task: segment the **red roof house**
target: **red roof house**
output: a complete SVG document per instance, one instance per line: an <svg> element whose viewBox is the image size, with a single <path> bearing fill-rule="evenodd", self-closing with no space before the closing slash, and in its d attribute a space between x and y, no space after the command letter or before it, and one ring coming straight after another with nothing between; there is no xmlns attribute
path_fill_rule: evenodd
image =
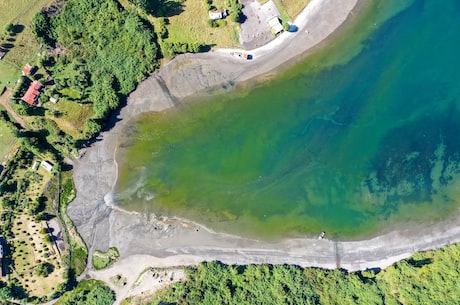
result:
<svg viewBox="0 0 460 305"><path fill-rule="evenodd" d="M30 105L35 105L38 98L40 94L41 84L37 81L33 81L32 83L25 94L22 98L23 101Z"/></svg>
<svg viewBox="0 0 460 305"><path fill-rule="evenodd" d="M28 76L26 75L30 74L31 70L32 70L32 66L28 64L26 64L22 71L22 75L24 76Z"/></svg>

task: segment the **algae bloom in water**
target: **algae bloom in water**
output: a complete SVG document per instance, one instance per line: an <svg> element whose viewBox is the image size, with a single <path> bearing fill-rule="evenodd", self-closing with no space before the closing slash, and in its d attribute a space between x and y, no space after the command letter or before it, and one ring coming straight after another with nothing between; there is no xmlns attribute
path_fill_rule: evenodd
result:
<svg viewBox="0 0 460 305"><path fill-rule="evenodd" d="M353 31L365 26L369 29L370 18L378 18L383 11L390 16L376 26L364 40L354 40L352 30L343 34L349 37L312 57L268 84L249 90L186 105L161 114L144 115L132 125L134 132L129 140L130 147L125 154L118 186L120 205L128 209L185 217L205 224L216 230L252 236L273 237L294 236L325 231L334 236L348 237L372 233L379 229L401 223L439 220L458 209L460 187L460 72L460 3L455 0L409 0L403 10L396 11L399 1L376 1L360 24L354 24ZM319 69L311 69L322 61L328 62ZM353 51L340 57L340 49Z"/></svg>

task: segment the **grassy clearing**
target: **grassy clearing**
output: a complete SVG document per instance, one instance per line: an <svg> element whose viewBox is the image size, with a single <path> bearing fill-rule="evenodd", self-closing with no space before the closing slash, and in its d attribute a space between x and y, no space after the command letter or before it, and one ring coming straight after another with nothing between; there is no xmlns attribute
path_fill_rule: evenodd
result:
<svg viewBox="0 0 460 305"><path fill-rule="evenodd" d="M197 42L205 45L221 47L234 47L239 46L238 35L239 25L231 21L229 17L220 22L227 24L214 29L208 24L209 15L202 0L185 0L182 4L182 12L177 15L168 17L169 21L167 27L169 35L165 42L180 42L193 43ZM154 27L157 31L160 27L159 19L150 15L145 16ZM212 5L218 8L226 8L226 0L214 0ZM133 7L128 4L126 0L120 0L120 3L127 9L132 11Z"/></svg>
<svg viewBox="0 0 460 305"><path fill-rule="evenodd" d="M3 163L9 154L9 153L16 142L15 138L4 122L0 120L0 163Z"/></svg>
<svg viewBox="0 0 460 305"><path fill-rule="evenodd" d="M4 60L17 68L21 68L28 62L33 60L39 50L39 45L32 32L30 26L31 21L36 12L40 10L43 7L51 4L54 0L2 0L0 3L0 31L3 31L6 24L10 23L16 26L13 34L7 35L2 35L3 37L0 44L6 46L9 51L3 60Z"/></svg>
<svg viewBox="0 0 460 305"><path fill-rule="evenodd" d="M281 6L283 9L290 18L292 20L294 20L298 15L307 5L311 0L275 0L275 2L279 8L281 13Z"/></svg>
<svg viewBox="0 0 460 305"><path fill-rule="evenodd" d="M117 258L118 260L119 254L118 249L114 247L110 247L107 252L103 252L98 250L94 251L92 259L94 268L97 270L100 270L105 268L116 262Z"/></svg>
<svg viewBox="0 0 460 305"><path fill-rule="evenodd" d="M20 75L20 71L14 66L10 64L3 60L0 60L0 86L3 86L14 87L15 82L16 82Z"/></svg>
<svg viewBox="0 0 460 305"><path fill-rule="evenodd" d="M17 217L13 224L12 230L14 234L15 238L12 245L15 249L12 256L14 263L14 271L11 276L13 281L18 281L27 292L30 297L39 297L51 294L58 283L64 282L64 269L61 265L60 256L51 243L45 241L42 230L47 228L44 221L36 222L33 220L33 216L23 214ZM38 275L36 271L38 264L47 263L51 265L50 274L46 277Z"/></svg>
<svg viewBox="0 0 460 305"><path fill-rule="evenodd" d="M191 42L198 42L210 45L215 45L221 47L234 47L239 45L239 42L234 40L234 31L238 30L238 25L230 20L227 16L225 20L226 26L222 26L218 28L213 28L208 24L209 15L202 1L192 0L185 0L183 4L184 11L178 15L169 18L170 24L168 27L169 35L168 41ZM218 8L226 8L224 0L214 0L213 5Z"/></svg>
<svg viewBox="0 0 460 305"><path fill-rule="evenodd" d="M47 158L43 156L37 157L35 156L30 164L27 163L23 163L20 168L17 168L13 175L13 180L18 181L18 189L20 190L17 195L17 202L25 208L28 208L31 203L35 201L38 197L42 195L46 186L48 182L51 178L51 173L50 173L40 166L38 168L36 171L32 169L32 165L36 162L40 162Z"/></svg>
<svg viewBox="0 0 460 305"><path fill-rule="evenodd" d="M44 108L48 110L47 113L48 118L49 118L56 122L60 129L62 129L66 133L77 139L83 138L83 133L85 121L89 117L93 114L92 107L90 104L84 104L84 105L61 98L56 105L50 102L44 103Z"/></svg>

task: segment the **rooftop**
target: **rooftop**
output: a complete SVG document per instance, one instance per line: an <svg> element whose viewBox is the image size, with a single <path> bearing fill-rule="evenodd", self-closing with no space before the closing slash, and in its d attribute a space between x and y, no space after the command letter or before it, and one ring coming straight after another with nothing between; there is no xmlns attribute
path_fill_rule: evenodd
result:
<svg viewBox="0 0 460 305"><path fill-rule="evenodd" d="M33 81L29 88L28 89L25 94L22 98L23 101L30 105L35 105L39 95L40 95L41 84L37 81Z"/></svg>

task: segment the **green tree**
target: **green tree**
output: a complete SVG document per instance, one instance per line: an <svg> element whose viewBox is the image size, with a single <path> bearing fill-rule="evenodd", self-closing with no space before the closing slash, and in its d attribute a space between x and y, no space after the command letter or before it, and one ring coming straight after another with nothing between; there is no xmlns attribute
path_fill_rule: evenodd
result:
<svg viewBox="0 0 460 305"><path fill-rule="evenodd" d="M43 262L35 267L35 274L42 277L46 277L51 273L54 271L54 266L51 264L47 262Z"/></svg>
<svg viewBox="0 0 460 305"><path fill-rule="evenodd" d="M8 23L4 26L4 30L6 34L11 34L12 30L13 32L14 26L14 25L10 23Z"/></svg>
<svg viewBox="0 0 460 305"><path fill-rule="evenodd" d="M11 289L8 287L4 287L0 288L0 304L10 304L9 301L13 296Z"/></svg>
<svg viewBox="0 0 460 305"><path fill-rule="evenodd" d="M31 25L32 31L36 36L39 42L49 46L53 46L55 42L53 31L50 18L43 12L37 12L33 17Z"/></svg>
<svg viewBox="0 0 460 305"><path fill-rule="evenodd" d="M146 11L147 11L148 7L148 3L147 0L128 0L128 1L141 9L141 10Z"/></svg>
<svg viewBox="0 0 460 305"><path fill-rule="evenodd" d="M243 18L244 16L242 12L243 5L237 0L228 0L228 4L229 8L230 16L233 21L238 22L238 23L243 22Z"/></svg>

